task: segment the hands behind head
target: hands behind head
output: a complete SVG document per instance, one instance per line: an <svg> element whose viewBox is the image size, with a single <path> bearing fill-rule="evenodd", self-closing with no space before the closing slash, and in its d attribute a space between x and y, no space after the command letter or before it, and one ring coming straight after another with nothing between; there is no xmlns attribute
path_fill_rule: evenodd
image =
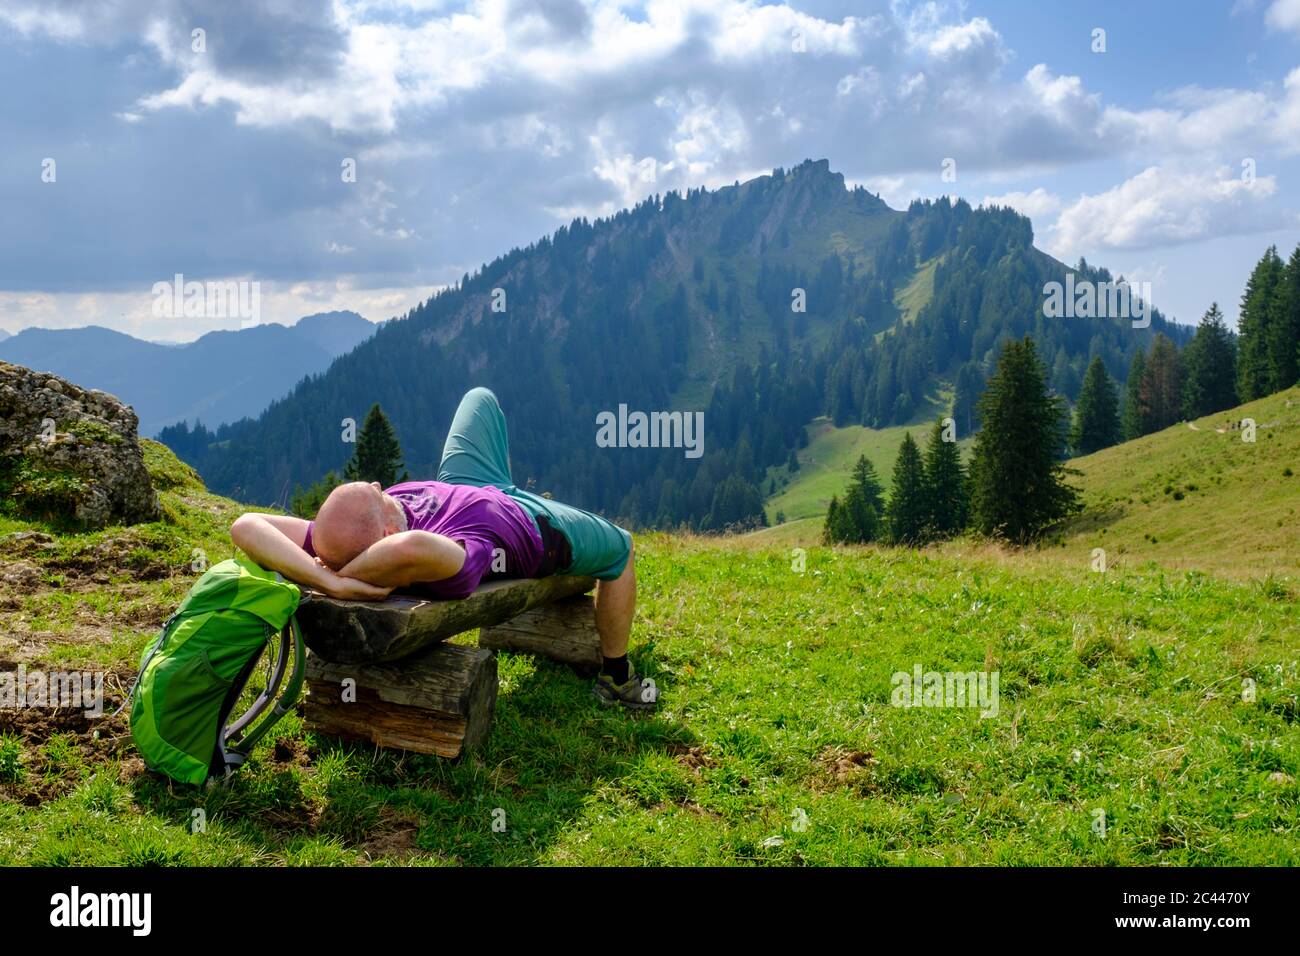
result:
<svg viewBox="0 0 1300 956"><path fill-rule="evenodd" d="M320 589L330 596L341 600L382 600L390 594L393 588L378 586L357 578L346 577L332 570L317 556L316 562L323 574L323 579L319 584Z"/></svg>

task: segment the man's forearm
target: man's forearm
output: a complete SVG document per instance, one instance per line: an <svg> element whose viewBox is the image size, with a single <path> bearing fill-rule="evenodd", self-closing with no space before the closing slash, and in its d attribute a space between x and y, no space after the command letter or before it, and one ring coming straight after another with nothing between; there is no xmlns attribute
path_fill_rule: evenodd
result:
<svg viewBox="0 0 1300 956"><path fill-rule="evenodd" d="M402 587L419 582L428 583L445 579L459 572L465 561L465 550L459 543L443 535L424 531L407 531L387 536L369 547L338 572L341 576L355 578L385 587Z"/></svg>
<svg viewBox="0 0 1300 956"><path fill-rule="evenodd" d="M236 520L231 529L232 542L244 551L251 559L264 568L277 571L298 584L324 589L331 575L302 549L259 515L250 513L242 516Z"/></svg>

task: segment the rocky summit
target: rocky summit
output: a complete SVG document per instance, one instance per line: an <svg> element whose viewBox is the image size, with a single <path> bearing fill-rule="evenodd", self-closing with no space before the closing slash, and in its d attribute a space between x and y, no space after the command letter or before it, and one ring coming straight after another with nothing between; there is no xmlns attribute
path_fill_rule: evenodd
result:
<svg viewBox="0 0 1300 956"><path fill-rule="evenodd" d="M158 498L145 465L137 433L137 417L132 408L106 392L84 389L50 374L0 362L0 508L10 512L86 529L156 520L160 515Z"/></svg>

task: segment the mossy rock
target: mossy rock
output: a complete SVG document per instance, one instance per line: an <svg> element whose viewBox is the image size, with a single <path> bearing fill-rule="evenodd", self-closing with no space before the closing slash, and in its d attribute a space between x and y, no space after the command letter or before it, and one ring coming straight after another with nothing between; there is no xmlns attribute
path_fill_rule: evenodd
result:
<svg viewBox="0 0 1300 956"><path fill-rule="evenodd" d="M66 423L60 429L85 441L92 442L100 442L115 446L123 444L122 436L101 422L89 419L80 419Z"/></svg>
<svg viewBox="0 0 1300 956"><path fill-rule="evenodd" d="M53 375L0 361L0 507L6 514L39 520L64 530L94 530L113 524L131 524L158 520L162 511L138 441L138 420L132 408L103 391L85 389ZM179 480L188 480L183 472L178 472Z"/></svg>
<svg viewBox="0 0 1300 956"><path fill-rule="evenodd" d="M35 519L55 526L70 529L79 527L79 523L69 517L75 514L78 501L86 492L87 486L83 478L74 472L48 469L24 457L16 457L0 462L0 511L10 515Z"/></svg>

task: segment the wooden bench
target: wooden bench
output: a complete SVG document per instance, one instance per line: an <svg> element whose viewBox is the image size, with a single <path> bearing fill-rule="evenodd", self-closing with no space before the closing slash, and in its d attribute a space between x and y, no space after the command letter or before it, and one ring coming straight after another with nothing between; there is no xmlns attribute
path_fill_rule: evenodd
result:
<svg viewBox="0 0 1300 956"><path fill-rule="evenodd" d="M397 595L381 602L344 601L306 590L297 615L308 650L304 712L309 729L336 736L370 741L379 746L455 757L480 745L487 738L498 687L495 651L502 650L537 654L593 671L601 664L599 637L595 629L592 578L555 576L537 579L501 580L486 583L464 600L443 600ZM448 638L479 628L478 647L447 643Z"/></svg>

